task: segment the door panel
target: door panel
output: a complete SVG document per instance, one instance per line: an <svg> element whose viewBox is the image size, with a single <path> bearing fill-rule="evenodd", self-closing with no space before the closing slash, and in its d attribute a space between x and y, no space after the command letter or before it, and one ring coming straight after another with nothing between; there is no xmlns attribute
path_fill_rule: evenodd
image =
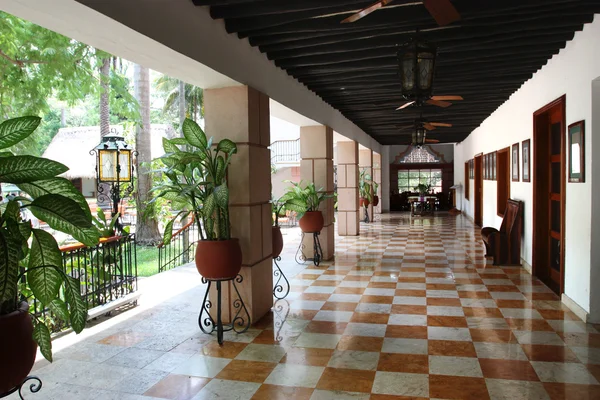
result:
<svg viewBox="0 0 600 400"><path fill-rule="evenodd" d="M484 156L480 155L475 157L475 162L474 191L475 203L474 218L475 224L481 227L483 224L482 222L483 216L483 157Z"/></svg>

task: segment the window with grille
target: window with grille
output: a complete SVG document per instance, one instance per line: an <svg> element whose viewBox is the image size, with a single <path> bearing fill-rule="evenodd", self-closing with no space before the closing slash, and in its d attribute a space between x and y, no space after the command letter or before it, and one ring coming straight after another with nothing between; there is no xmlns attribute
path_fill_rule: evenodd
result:
<svg viewBox="0 0 600 400"><path fill-rule="evenodd" d="M407 191L416 192L415 187L420 184L430 185L434 193L442 192L442 169L411 169L409 170L398 170L398 185L399 193Z"/></svg>

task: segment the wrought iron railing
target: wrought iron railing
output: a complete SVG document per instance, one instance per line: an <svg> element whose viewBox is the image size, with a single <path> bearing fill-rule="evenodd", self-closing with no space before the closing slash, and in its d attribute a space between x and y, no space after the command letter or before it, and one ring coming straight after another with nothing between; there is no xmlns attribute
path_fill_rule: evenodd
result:
<svg viewBox="0 0 600 400"><path fill-rule="evenodd" d="M92 247L88 247L82 244L70 245L61 247L64 273L80 280L81 284L81 294L89 310L122 298L137 290L137 264L135 240L135 235L130 234L126 236L117 236L106 239L102 239L100 243ZM49 308L44 308L41 303L34 299L33 304L34 313L39 317L46 320L50 320L53 333L68 328L68 321L58 320ZM64 301L64 293L60 293L59 297Z"/></svg>
<svg viewBox="0 0 600 400"><path fill-rule="evenodd" d="M270 144L271 156L271 163L273 164L277 163L294 162L300 162L300 139L294 140L284 140L276 141Z"/></svg>
<svg viewBox="0 0 600 400"><path fill-rule="evenodd" d="M173 234L171 242L167 245L159 244L159 258L158 267L160 272L180 266L194 260L196 247L196 243L199 239L197 226L192 219L191 221L186 224Z"/></svg>

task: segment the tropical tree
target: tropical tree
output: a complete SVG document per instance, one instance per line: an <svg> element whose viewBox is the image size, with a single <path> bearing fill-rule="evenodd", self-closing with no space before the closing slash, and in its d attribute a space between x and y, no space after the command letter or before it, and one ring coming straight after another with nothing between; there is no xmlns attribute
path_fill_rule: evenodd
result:
<svg viewBox="0 0 600 400"><path fill-rule="evenodd" d="M163 114L175 114L181 120L181 108L182 100L185 99L185 109L186 117L196 121L203 117L203 90L198 87L181 81L166 75L163 75L155 80L155 87L157 91L166 95L163 110ZM184 90L184 97L180 96L182 86ZM181 128L182 123L178 124Z"/></svg>
<svg viewBox="0 0 600 400"><path fill-rule="evenodd" d="M151 149L150 99L150 88L149 69L135 63L134 70L134 86L135 96L139 103L141 119L141 123L136 128L136 149L138 153L136 158L137 180L136 203L137 212L136 233L136 242L143 244L155 244L161 241L161 237L158 228L158 223L152 210L153 204L147 204L151 200L149 192L152 188L152 177L150 165L152 160Z"/></svg>

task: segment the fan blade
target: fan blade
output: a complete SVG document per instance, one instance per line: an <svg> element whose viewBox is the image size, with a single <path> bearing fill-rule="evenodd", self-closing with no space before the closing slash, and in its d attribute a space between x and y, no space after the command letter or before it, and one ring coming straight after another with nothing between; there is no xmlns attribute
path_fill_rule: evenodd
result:
<svg viewBox="0 0 600 400"><path fill-rule="evenodd" d="M462 96L456 95L442 95L440 96L432 96L431 98L432 100L445 101L459 101L464 100Z"/></svg>
<svg viewBox="0 0 600 400"><path fill-rule="evenodd" d="M436 139L425 139L425 142L428 143L439 143L440 141Z"/></svg>
<svg viewBox="0 0 600 400"><path fill-rule="evenodd" d="M397 129L402 130L410 129L414 129L414 124L410 124L412 125L397 126Z"/></svg>
<svg viewBox="0 0 600 400"><path fill-rule="evenodd" d="M423 122L423 124L422 124L424 128L428 130L433 130L437 128L433 125L427 122Z"/></svg>
<svg viewBox="0 0 600 400"><path fill-rule="evenodd" d="M363 9L357 13L352 15L349 17L341 21L341 23L351 23L356 21L364 17L378 9L388 4L394 0L381 0Z"/></svg>
<svg viewBox="0 0 600 400"><path fill-rule="evenodd" d="M435 127L452 127L453 125L449 123L431 122L429 124Z"/></svg>
<svg viewBox="0 0 600 400"><path fill-rule="evenodd" d="M423 4L425 7L436 21L439 26L444 26L456 21L460 20L461 16L449 0L423 0Z"/></svg>
<svg viewBox="0 0 600 400"><path fill-rule="evenodd" d="M400 110L405 108L415 103L415 101L411 101L409 102L408 102L402 105L395 110Z"/></svg>
<svg viewBox="0 0 600 400"><path fill-rule="evenodd" d="M445 108L451 106L452 104L453 103L443 101L433 100L427 100L426 103L428 104L437 106Z"/></svg>

